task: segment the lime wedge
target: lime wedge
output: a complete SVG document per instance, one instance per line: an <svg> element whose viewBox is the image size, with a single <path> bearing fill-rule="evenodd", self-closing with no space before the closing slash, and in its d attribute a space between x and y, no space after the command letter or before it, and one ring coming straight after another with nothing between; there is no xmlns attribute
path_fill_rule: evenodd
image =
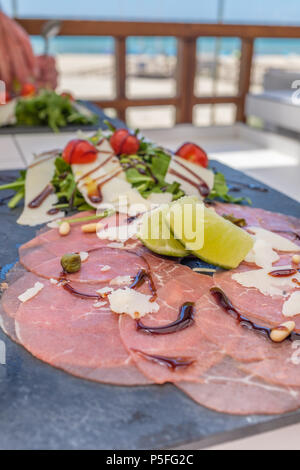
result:
<svg viewBox="0 0 300 470"><path fill-rule="evenodd" d="M147 248L156 253L162 255L176 257L183 257L188 254L181 243L173 237L165 218L168 213L170 208L169 205L165 205L157 209L150 213L144 214L138 235L139 238Z"/></svg>
<svg viewBox="0 0 300 470"><path fill-rule="evenodd" d="M206 208L199 199L197 203L194 198L188 197L184 197L179 200L171 204L169 212L166 216L166 222L170 227L175 239L180 241L185 248L199 258L209 263L228 269L236 268L245 258L254 245L254 240L249 234L229 221L220 216L212 208ZM195 236L198 246L195 250ZM194 239L189 235L194 233Z"/></svg>

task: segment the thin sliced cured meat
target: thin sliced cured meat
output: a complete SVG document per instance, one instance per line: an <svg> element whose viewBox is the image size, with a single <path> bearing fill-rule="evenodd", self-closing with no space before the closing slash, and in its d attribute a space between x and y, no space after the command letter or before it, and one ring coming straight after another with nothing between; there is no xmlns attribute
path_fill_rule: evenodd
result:
<svg viewBox="0 0 300 470"><path fill-rule="evenodd" d="M273 343L268 337L240 323L232 316L222 309L215 301L212 295L207 295L196 305L197 313L195 317L197 325L204 336L210 341L214 343L229 356L240 362L240 367L249 374L256 376L262 379L268 383L277 384L283 387L300 387L300 376L298 372L300 365L300 348L299 353L295 347L299 344L288 340L279 344ZM259 326L269 326L260 324Z"/></svg>
<svg viewBox="0 0 300 470"><path fill-rule="evenodd" d="M124 314L120 319L120 329L121 337L128 351L132 356L139 369L150 379L157 383L181 381L197 381L200 374L222 359L223 354L217 346L206 340L195 323L180 331L165 335L160 335L149 333L137 328L136 322ZM169 280L157 291L157 302L160 307L159 312L153 315L144 316L142 323L148 327L161 327L177 321L181 306L187 302L196 302L212 285L212 280L208 276L198 275L190 271L185 274L185 282L175 276L173 280ZM184 367L170 367L167 362L158 358L180 359L189 364ZM196 278L197 290L193 287Z"/></svg>
<svg viewBox="0 0 300 470"><path fill-rule="evenodd" d="M248 206L240 205L236 204L232 204L217 202L213 207L217 213L221 216L226 215L231 215L239 219L245 219L248 226L261 226L260 218L258 212L257 214L257 209L254 209Z"/></svg>
<svg viewBox="0 0 300 470"><path fill-rule="evenodd" d="M66 275L71 282L90 283L110 283L115 279L121 277L128 277L130 282L130 277L134 278L141 269L147 270L147 264L141 256L125 249L113 248L109 248L105 246L89 251L87 260L82 262L80 270L76 273ZM36 252L29 253L22 259L22 263L28 270L41 277L48 279L54 279L59 280L62 276L61 258L53 255L46 250L43 246Z"/></svg>
<svg viewBox="0 0 300 470"><path fill-rule="evenodd" d="M288 357L290 354L290 345L288 341L281 344L276 344L271 341L268 336L252 330L241 324L232 316L219 306L212 295L208 294L197 302L196 307L197 314L195 316L195 321L202 334L210 341L214 343L228 355L239 361L246 362L261 361L267 358L276 358L279 364L282 357ZM251 322L251 317L248 317Z"/></svg>
<svg viewBox="0 0 300 470"><path fill-rule="evenodd" d="M10 314L10 318L15 322L15 332L17 340L31 353L41 360L75 375L91 380L126 385L143 385L150 382L136 368L124 347L120 338L118 323L118 317L110 311L107 302L103 301L99 307L96 299L80 298L72 295L61 286L53 284L49 281L37 277L31 273L27 273L14 283L5 295L2 304ZM36 296L24 303L19 302L16 296L33 287L36 282L41 282L44 287ZM84 293L91 295L95 286L84 286Z"/></svg>
<svg viewBox="0 0 300 470"><path fill-rule="evenodd" d="M242 205L222 203L217 202L214 207L217 213L222 216L225 215L232 215L237 218L245 219L247 226L256 226L278 233L282 236L291 240L296 244L300 245L300 222L298 218L279 213L276 213L261 209Z"/></svg>
<svg viewBox="0 0 300 470"><path fill-rule="evenodd" d="M235 362L226 358L224 361L216 365L208 371L202 376L203 383L189 383L183 382L176 385L184 392L199 404L218 412L239 415L255 415L262 414L267 415L280 414L298 409L300 405L300 389L294 389L285 387L275 386L254 378L240 370Z"/></svg>
<svg viewBox="0 0 300 470"><path fill-rule="evenodd" d="M288 300L288 295L299 289L296 283L294 288L289 287L282 287L282 295L265 295L257 289L253 287L245 287L231 277L237 273L243 273L252 270L257 270L257 267L252 267L243 262L237 269L215 274L214 279L215 285L221 289L230 300L236 309L240 311L243 315L267 324L271 326L276 326L288 320L287 317L283 316L282 312L284 303ZM274 266L283 266L290 265L291 261L291 255L284 255ZM292 318L296 324L296 332L300 332L300 315Z"/></svg>
<svg viewBox="0 0 300 470"><path fill-rule="evenodd" d="M1 326L5 333L15 341L18 341L15 332L15 317L18 307L22 304L17 297L26 291L26 290L34 285L36 281L36 277L33 273L28 273L18 262L11 271L6 275L6 280L9 285L9 288L5 289L2 295L1 300L0 314L1 318Z"/></svg>
<svg viewBox="0 0 300 470"><path fill-rule="evenodd" d="M105 246L111 242L108 240L100 240L95 232L86 234L82 233L82 225L83 225L89 222L80 222L71 224L71 232L69 236L63 237L60 235L58 229L54 228L49 230L42 230L36 237L25 244L19 249L20 259L21 263L28 268L29 263L27 260L29 255L38 256L38 250L43 249L55 256L61 256L67 253L88 251L95 248ZM113 216L106 218L101 221L104 227L116 226L126 222L126 216L120 215L113 215ZM71 220L74 221L78 218L93 216L96 214L89 212L85 212L75 216L64 219L67 221Z"/></svg>
<svg viewBox="0 0 300 470"><path fill-rule="evenodd" d="M75 376L90 380L113 384L130 386L135 385L144 385L150 383L137 369L126 352L117 334L117 322L114 326L111 322L112 317L103 323L103 330L101 334L90 334L78 332L77 334L67 334L62 330L51 330L16 321L16 330L19 341L32 355L54 367L61 369Z"/></svg>

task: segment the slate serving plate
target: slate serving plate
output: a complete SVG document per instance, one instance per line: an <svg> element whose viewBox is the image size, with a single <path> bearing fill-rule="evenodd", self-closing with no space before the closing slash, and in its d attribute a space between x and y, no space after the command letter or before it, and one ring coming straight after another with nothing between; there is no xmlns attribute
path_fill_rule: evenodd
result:
<svg viewBox="0 0 300 470"><path fill-rule="evenodd" d="M34 358L20 346L14 343L1 330L0 337L6 347L6 365L0 365L0 449L129 449L200 448L273 429L300 421L300 411L277 417L273 416L256 416L240 417L220 414L201 407L171 385L127 388L102 385L75 378L51 367ZM20 210L9 211L3 204L0 208L0 254L1 276L3 282L6 273L17 260L18 246L35 236L35 229L21 227L15 223ZM252 198L254 206L300 217L300 207L299 203L268 187L268 192L264 193L248 189L241 194ZM246 175L213 161L213 166L224 173L226 177L243 183L258 183ZM1 172L0 181L15 177L16 172Z"/></svg>

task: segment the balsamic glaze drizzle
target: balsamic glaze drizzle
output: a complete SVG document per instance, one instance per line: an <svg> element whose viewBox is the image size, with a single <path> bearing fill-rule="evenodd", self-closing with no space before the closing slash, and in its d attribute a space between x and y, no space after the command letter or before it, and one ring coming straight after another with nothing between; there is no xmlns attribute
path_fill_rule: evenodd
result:
<svg viewBox="0 0 300 470"><path fill-rule="evenodd" d="M177 320L167 325L160 327L148 327L144 325L141 321L137 321L136 324L137 329L149 334L160 335L165 335L174 333L185 329L194 324L194 303L190 302L186 302L180 309L179 315Z"/></svg>
<svg viewBox="0 0 300 470"><path fill-rule="evenodd" d="M245 317L235 308L230 300L226 295L220 288L214 287L210 291L216 302L224 310L234 318L235 318L237 322L243 326L258 332L270 338L271 329L266 327L262 327L257 325Z"/></svg>
<svg viewBox="0 0 300 470"><path fill-rule="evenodd" d="M97 185L95 190L92 191L94 192L90 192L89 191L88 196L91 202L97 204L102 202L103 201L102 188L105 184L109 182L114 178L118 176L122 171L121 169L120 171L119 171L106 179L102 182Z"/></svg>
<svg viewBox="0 0 300 470"><path fill-rule="evenodd" d="M100 296L96 294L86 294L79 291L78 291L72 287L66 279L60 279L62 287L71 294L84 299L91 299L100 300Z"/></svg>
<svg viewBox="0 0 300 470"><path fill-rule="evenodd" d="M180 368L187 367L191 365L195 362L194 360L190 358L178 357L178 358L162 356L158 355L150 355L143 352L139 350L132 349L132 351L138 354L142 357L157 364L166 366L172 370L173 371L174 371L178 368Z"/></svg>
<svg viewBox="0 0 300 470"><path fill-rule="evenodd" d="M54 193L54 186L53 188L52 184L48 184L41 193L32 200L28 205L28 207L32 209L39 208L42 204L47 198L49 196Z"/></svg>
<svg viewBox="0 0 300 470"><path fill-rule="evenodd" d="M190 180L182 175L181 175L173 170L169 171L174 173L173 174L177 173L177 174L180 178L185 180L196 187L197 187L200 193L203 197L207 197L210 193L210 189L206 182L194 171L189 167L184 164L183 162L176 158L175 157L175 162L193 176L198 179L199 183L198 185L191 180Z"/></svg>
<svg viewBox="0 0 300 470"><path fill-rule="evenodd" d="M294 275L298 273L299 270L291 268L292 269L280 269L274 270L269 273L270 276L275 277L289 277Z"/></svg>
<svg viewBox="0 0 300 470"><path fill-rule="evenodd" d="M148 284L151 292L152 293L152 297L149 302L154 302L157 298L157 290L151 275L150 272L146 271L145 269L141 269L137 274L134 279L133 283L128 287L131 289L135 289L139 287L144 284L145 281L148 280Z"/></svg>
<svg viewBox="0 0 300 470"><path fill-rule="evenodd" d="M226 295L220 288L214 287L210 291L215 300L217 304L221 307L229 314L242 326L254 331L267 337L273 342L270 335L271 335L272 329L270 328L260 326L254 323L244 316L235 308L230 300ZM299 340L300 335L293 332L290 336L285 339L287 340ZM285 327L281 325L273 328L280 329L284 329Z"/></svg>
<svg viewBox="0 0 300 470"><path fill-rule="evenodd" d="M53 207L55 208L50 209L47 213L47 215L55 215L60 212L60 209Z"/></svg>

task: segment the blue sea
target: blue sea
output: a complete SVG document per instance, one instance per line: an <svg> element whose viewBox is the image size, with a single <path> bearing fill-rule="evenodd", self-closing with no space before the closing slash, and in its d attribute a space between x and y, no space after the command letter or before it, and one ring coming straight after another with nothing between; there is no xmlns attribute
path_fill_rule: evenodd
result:
<svg viewBox="0 0 300 470"><path fill-rule="evenodd" d="M109 37L59 37L52 40L50 50L52 54L72 53L81 54L110 54L114 53L114 40ZM146 54L152 56L158 54L164 54L169 56L176 55L177 47L177 43L175 38L167 37L154 38L144 37L133 37L128 39L127 46L127 50L129 54ZM257 39L255 43L255 54L260 55L279 55L300 54L300 40L288 39ZM221 41L221 55L228 55L236 54L240 49L240 40L236 38L223 38ZM215 39L206 37L198 40L197 48L199 53L213 53L215 46ZM43 53L44 49L44 43L42 38L38 37L31 37L34 49L37 54Z"/></svg>
<svg viewBox="0 0 300 470"><path fill-rule="evenodd" d="M300 13L299 0L253 0L247 2L243 0L149 0L55 0L48 1L31 0L1 0L1 7L9 14L14 13L21 17L60 18L116 20L155 21L194 22L216 22L220 20L226 23L231 23L300 25ZM114 50L114 43L111 38L91 37L72 38L68 37L59 37L51 42L51 53L68 53L111 54ZM172 38L130 38L127 45L128 53L133 54L145 54L154 55L158 53L169 55L176 55L176 40ZM257 39L255 46L255 54L300 54L300 40L270 39ZM221 53L225 55L234 54L240 50L239 40L234 38L227 38L222 40ZM216 44L213 38L202 38L198 44L198 50L204 53L212 53ZM42 39L35 36L32 40L36 53L42 53L44 48Z"/></svg>

